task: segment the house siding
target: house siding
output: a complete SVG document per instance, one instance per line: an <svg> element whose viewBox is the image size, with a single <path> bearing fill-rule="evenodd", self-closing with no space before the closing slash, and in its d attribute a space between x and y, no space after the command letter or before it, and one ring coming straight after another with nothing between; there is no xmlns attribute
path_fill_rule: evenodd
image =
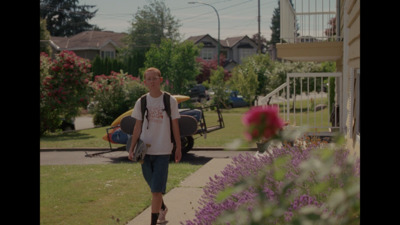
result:
<svg viewBox="0 0 400 225"><path fill-rule="evenodd" d="M225 69L230 70L237 64L241 64L243 60L241 57L241 52L246 50L252 49L247 55L252 55L257 54L257 44L251 39L247 36L240 36L238 37L234 37L225 39L220 41L221 44L220 49L220 54L225 54L227 62L233 62L226 65ZM203 57L203 52L213 48L214 53L213 57L217 55L217 41L213 38L207 34L202 36L189 37L188 40L190 40L197 44L203 43L204 45L200 53L199 57ZM207 44L204 43L209 43Z"/></svg>
<svg viewBox="0 0 400 225"><path fill-rule="evenodd" d="M92 60L98 55L99 55L99 51L97 50L74 50L75 54L80 57L87 59Z"/></svg>
<svg viewBox="0 0 400 225"><path fill-rule="evenodd" d="M232 59L240 64L242 63L244 58L241 58L241 53L243 49L251 49L252 52L251 55L257 54L257 45L256 45L250 40L246 37L233 47L232 48L231 52L233 56ZM252 47L240 47L244 45L248 45Z"/></svg>
<svg viewBox="0 0 400 225"><path fill-rule="evenodd" d="M217 56L217 47L218 42L217 42L212 38L210 36L206 36L198 42L201 43L203 43L203 48L201 49L200 56L201 57L206 53L204 52L209 51L209 49L212 49L213 51L213 57Z"/></svg>
<svg viewBox="0 0 400 225"><path fill-rule="evenodd" d="M344 89L343 98L345 108L343 112L345 116L344 126L344 131L348 147L354 152L359 155L360 153L360 143L353 131L354 124L356 124L356 121L354 108L355 102L359 100L358 97L354 98L354 94L356 91L354 88L357 69L360 69L360 0L349 0L347 1L342 1L341 10L343 16L343 20L341 25L343 36L344 51L343 60L343 85ZM361 72L360 77L361 79Z"/></svg>

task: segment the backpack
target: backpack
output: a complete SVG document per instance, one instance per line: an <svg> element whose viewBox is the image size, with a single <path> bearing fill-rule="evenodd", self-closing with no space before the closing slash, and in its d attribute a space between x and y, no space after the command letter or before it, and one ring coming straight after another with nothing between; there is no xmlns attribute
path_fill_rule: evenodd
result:
<svg viewBox="0 0 400 225"><path fill-rule="evenodd" d="M170 94L166 92L163 92L163 102L165 109L164 109L166 112L169 118L170 124L171 142L175 144L175 141L173 135L172 124L171 115L170 98ZM147 97L146 99L147 94L145 94L140 97L141 105L142 121L144 121L144 117L145 113L148 109L147 108ZM146 115L146 119L148 120L148 115Z"/></svg>

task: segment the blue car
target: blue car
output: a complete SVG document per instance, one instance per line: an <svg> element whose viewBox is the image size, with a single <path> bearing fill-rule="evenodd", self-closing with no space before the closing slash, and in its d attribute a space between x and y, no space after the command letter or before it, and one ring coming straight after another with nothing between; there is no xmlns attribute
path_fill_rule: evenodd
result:
<svg viewBox="0 0 400 225"><path fill-rule="evenodd" d="M230 93L229 100L229 104L232 108L241 107L249 106L249 104L245 101L241 95L239 95L238 91L233 91Z"/></svg>

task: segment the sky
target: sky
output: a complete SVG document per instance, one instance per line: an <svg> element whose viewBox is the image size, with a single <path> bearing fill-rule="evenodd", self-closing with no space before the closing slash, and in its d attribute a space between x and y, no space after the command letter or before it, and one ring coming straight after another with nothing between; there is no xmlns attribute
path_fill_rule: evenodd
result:
<svg viewBox="0 0 400 225"><path fill-rule="evenodd" d="M251 38L254 34L258 33L258 0L200 0L203 2L212 5L218 12L220 20L220 39L222 40L228 37L242 36L246 35ZM218 24L217 15L213 8L207 5L199 4L187 4L189 2L198 0L164 0L166 7L168 7L172 16L180 21L181 26L178 31L183 37L183 41L191 36L195 36L208 34L217 40L218 34ZM99 9L94 17L88 22L105 30L117 32L128 32L131 22L139 7L142 9L144 5L149 5L149 0L80 0L78 5L95 5L94 9ZM260 29L261 35L270 41L271 35L271 21L274 9L278 7L278 0L260 0Z"/></svg>

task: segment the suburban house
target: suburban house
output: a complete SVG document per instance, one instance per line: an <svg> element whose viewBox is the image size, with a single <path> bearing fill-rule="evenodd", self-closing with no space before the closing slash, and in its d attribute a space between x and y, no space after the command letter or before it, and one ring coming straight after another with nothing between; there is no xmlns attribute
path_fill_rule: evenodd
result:
<svg viewBox="0 0 400 225"><path fill-rule="evenodd" d="M49 43L53 50L53 55L58 53L63 50L67 50L74 51L78 56L92 60L99 54L102 58L106 57L115 58L117 53L118 48L125 46L123 39L128 34L124 33L117 33L110 31L85 31L70 37L51 37ZM247 36L231 37L227 38L224 40L220 40L220 53L226 55L226 62L224 66L225 69L230 70L236 65L242 63L243 58L257 53L257 43L246 35ZM203 47L199 56L200 57L206 60L212 60L217 54L217 45L218 41L209 35L205 35L193 36L186 39L197 44L203 43Z"/></svg>
<svg viewBox="0 0 400 225"><path fill-rule="evenodd" d="M102 58L107 57L114 58L116 57L117 49L124 46L123 39L127 34L125 33L117 33L110 31L85 31L69 37L57 37L51 36L49 43L53 50L53 54L56 54L64 50L74 51L78 56L92 60L99 54Z"/></svg>
<svg viewBox="0 0 400 225"><path fill-rule="evenodd" d="M343 134L346 139L347 147L356 154L360 155L360 109L359 105L360 93L360 0L298 0L292 5L290 0L280 0L280 31L281 43L276 44L277 57L288 61L320 62L327 61L336 62L336 73L287 73L287 82L263 98L264 102L270 101L272 97L283 97L289 108L293 101L303 99L305 105L309 99L316 102L323 97L333 96L331 108L328 115L322 115L322 110L318 111L314 109L296 113L286 111L285 118L289 120L292 125L297 126L306 121L308 117L299 115L316 113L318 119L308 124L313 126L324 120L330 120L328 126L324 123L320 126L313 127L317 133L324 133L324 135L333 135L335 131ZM294 89L300 89L302 94L295 98L285 94ZM331 84L334 96L329 88L322 89L322 85ZM316 84L320 84L321 88L315 91ZM307 85L310 81L314 81L313 85ZM295 116L302 117L294 120ZM330 83L331 79L335 82Z"/></svg>
<svg viewBox="0 0 400 225"><path fill-rule="evenodd" d="M230 71L236 64L241 64L243 59L246 57L257 53L257 43L246 35L245 36L233 37L229 37L224 40L220 40L220 53L226 55L226 62L224 68ZM192 36L186 39L195 43L193 44L203 44L199 57L206 60L211 60L217 55L218 47L217 48L218 41L212 37L208 34L204 34L206 35Z"/></svg>

